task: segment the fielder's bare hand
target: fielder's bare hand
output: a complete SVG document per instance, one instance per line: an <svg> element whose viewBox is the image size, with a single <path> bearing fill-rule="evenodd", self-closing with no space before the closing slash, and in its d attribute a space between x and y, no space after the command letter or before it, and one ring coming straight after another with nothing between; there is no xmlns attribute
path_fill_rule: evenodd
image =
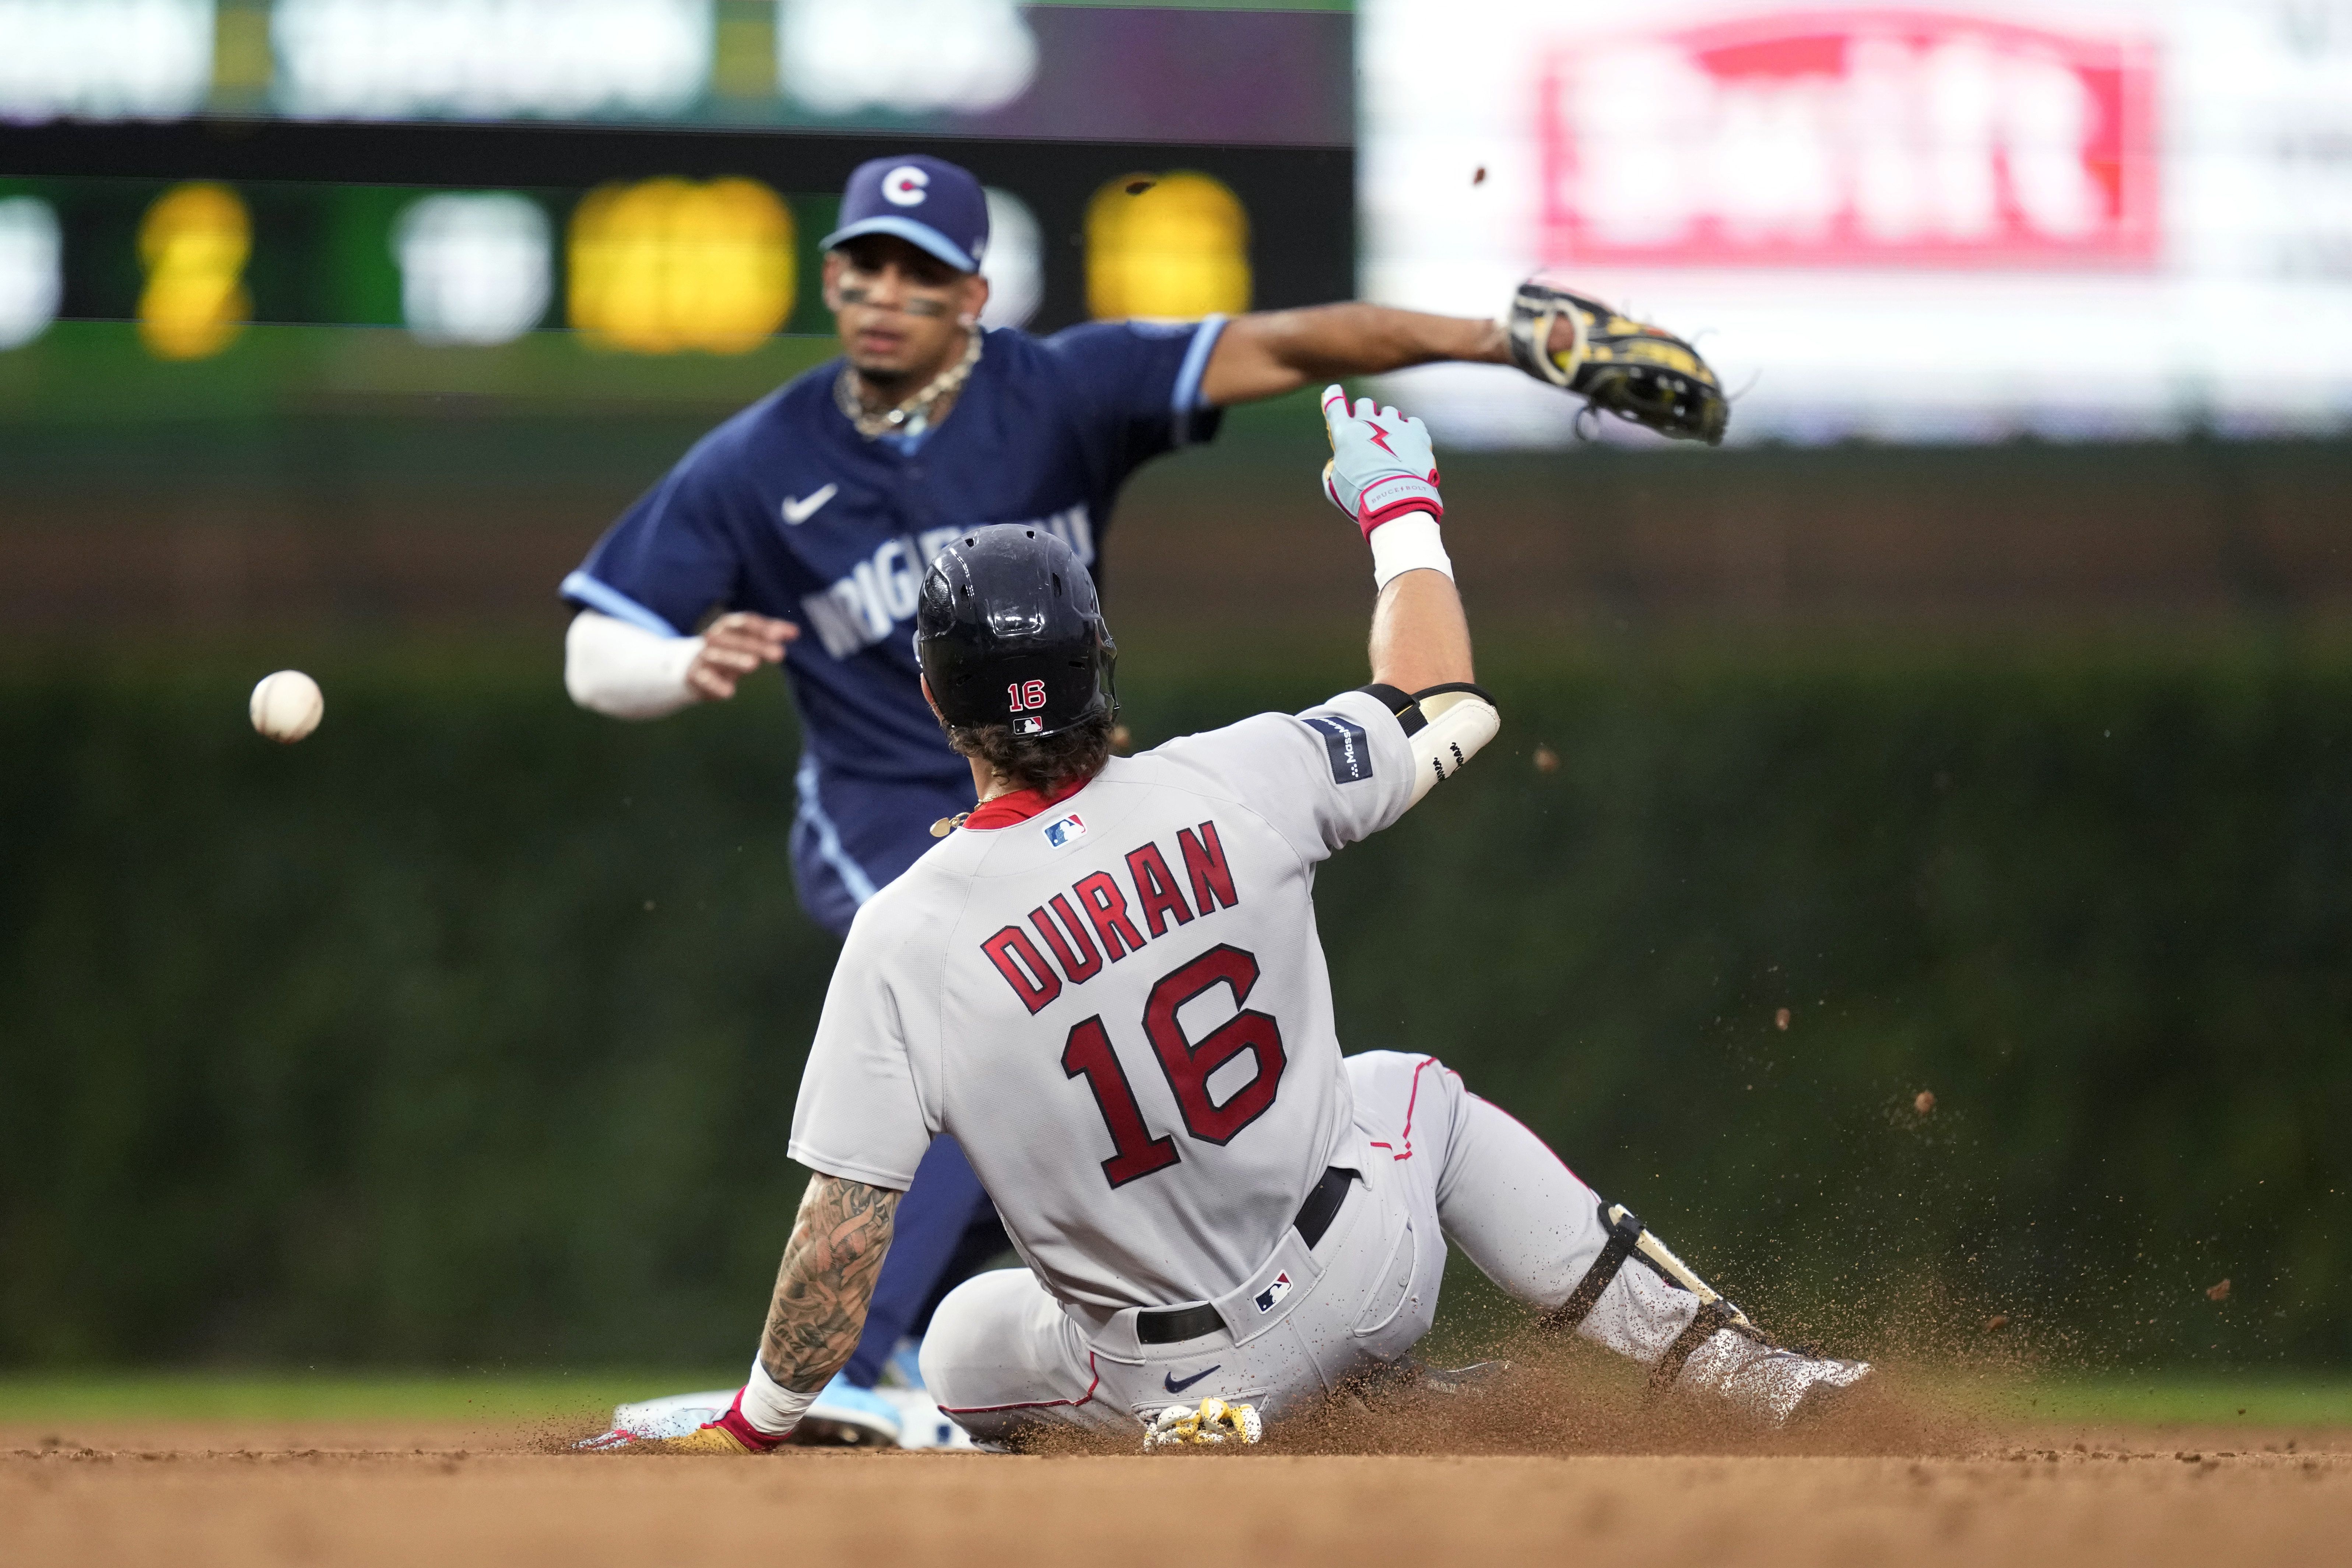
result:
<svg viewBox="0 0 2352 1568"><path fill-rule="evenodd" d="M698 698L706 701L732 699L741 679L764 666L781 663L787 645L797 637L800 630L793 623L746 612L733 612L717 618L702 634L703 646L688 668L687 682Z"/></svg>

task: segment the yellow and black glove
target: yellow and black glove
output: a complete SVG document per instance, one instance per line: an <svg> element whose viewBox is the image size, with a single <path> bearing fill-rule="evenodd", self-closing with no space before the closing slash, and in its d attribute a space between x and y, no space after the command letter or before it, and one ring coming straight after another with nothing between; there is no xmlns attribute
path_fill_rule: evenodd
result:
<svg viewBox="0 0 2352 1568"><path fill-rule="evenodd" d="M1655 326L1637 321L1565 285L1557 274L1542 273L1529 279L1518 288L1504 322L1514 363L1530 376L1584 396L1591 407L1646 426L1671 437L1721 444L1730 411L1717 376L1689 342ZM1574 332L1571 347L1553 348L1555 322L1568 323Z"/></svg>
<svg viewBox="0 0 2352 1568"><path fill-rule="evenodd" d="M1202 1400L1197 1407L1181 1405L1168 1406L1148 1424L1143 1443L1147 1452L1166 1447L1218 1446L1229 1443L1249 1446L1262 1440L1264 1423L1254 1407L1211 1397Z"/></svg>

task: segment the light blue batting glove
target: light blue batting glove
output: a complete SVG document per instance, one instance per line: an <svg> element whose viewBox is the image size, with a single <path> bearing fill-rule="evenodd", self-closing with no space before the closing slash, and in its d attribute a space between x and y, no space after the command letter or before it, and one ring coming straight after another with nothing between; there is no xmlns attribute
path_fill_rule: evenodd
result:
<svg viewBox="0 0 2352 1568"><path fill-rule="evenodd" d="M1322 406L1333 455L1323 469L1324 489L1334 505L1355 519L1368 540L1380 526L1411 511L1442 519L1444 509L1437 487L1439 477L1430 437L1422 420L1402 416L1394 407L1378 408L1370 398L1359 399L1351 413L1343 388L1334 384L1323 395Z"/></svg>

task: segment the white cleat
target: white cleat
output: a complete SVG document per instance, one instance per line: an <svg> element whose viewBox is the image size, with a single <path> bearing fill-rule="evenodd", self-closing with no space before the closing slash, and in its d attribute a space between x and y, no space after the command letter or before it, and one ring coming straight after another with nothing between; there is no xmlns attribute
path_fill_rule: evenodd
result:
<svg viewBox="0 0 2352 1568"><path fill-rule="evenodd" d="M902 1338L887 1362L872 1393L898 1411L901 1426L898 1447L911 1450L973 1450L978 1447L969 1434L940 1410L928 1394L919 1368L920 1340L909 1337Z"/></svg>
<svg viewBox="0 0 2352 1568"><path fill-rule="evenodd" d="M971 1450L976 1447L971 1436L937 1406L923 1389L877 1385L871 1394L890 1405L898 1414L901 1427L897 1442L903 1450Z"/></svg>
<svg viewBox="0 0 2352 1568"><path fill-rule="evenodd" d="M1718 1331L1689 1354L1675 1385L1714 1394L1775 1426L1782 1426L1820 1415L1844 1391L1861 1382L1872 1370L1869 1363L1806 1355L1795 1351L1776 1348L1732 1330Z"/></svg>
<svg viewBox="0 0 2352 1568"><path fill-rule="evenodd" d="M707 1424L718 1421L731 1405L737 1392L730 1389L675 1395L616 1405L611 1429L572 1445L578 1449L594 1450L625 1447L639 1443L687 1437Z"/></svg>
<svg viewBox="0 0 2352 1568"><path fill-rule="evenodd" d="M809 1406L793 1440L801 1445L852 1447L951 1447L925 1427L924 1441L905 1444L909 1407L900 1392L861 1389L836 1374ZM682 1436L719 1417L732 1405L738 1390L727 1389L675 1394L615 1406L612 1430L578 1446L591 1448L624 1446L626 1442ZM915 1402L937 1420L937 1408L918 1394Z"/></svg>

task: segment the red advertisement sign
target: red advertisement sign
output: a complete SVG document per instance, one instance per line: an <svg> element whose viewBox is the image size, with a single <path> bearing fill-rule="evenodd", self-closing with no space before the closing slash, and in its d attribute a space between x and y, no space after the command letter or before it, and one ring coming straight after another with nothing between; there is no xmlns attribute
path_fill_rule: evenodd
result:
<svg viewBox="0 0 2352 1568"><path fill-rule="evenodd" d="M2155 50L2134 37L2065 34L1957 15L1891 11L1779 14L1704 27L1601 37L1555 48L1540 67L1537 111L1541 160L1540 248L1547 264L1596 260L1699 265L2139 267L2154 262L2158 239Z"/></svg>

